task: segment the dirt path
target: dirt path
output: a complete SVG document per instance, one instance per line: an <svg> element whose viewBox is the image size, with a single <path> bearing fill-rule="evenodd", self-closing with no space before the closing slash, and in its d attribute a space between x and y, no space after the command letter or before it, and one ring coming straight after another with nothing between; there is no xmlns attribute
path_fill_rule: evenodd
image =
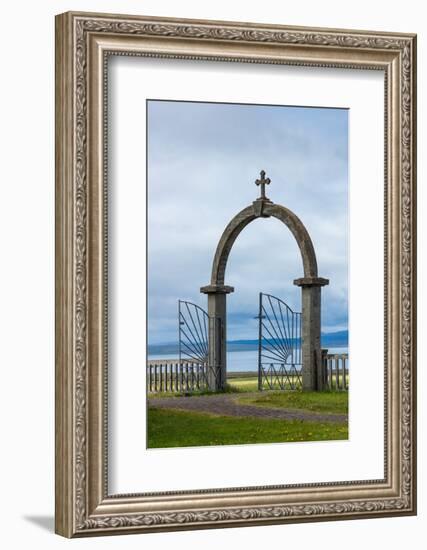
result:
<svg viewBox="0 0 427 550"><path fill-rule="evenodd" d="M346 422L348 416L344 414L316 413L301 410L266 407L245 404L239 403L236 396L232 394L220 394L218 395L190 396L159 398L149 399L149 406L153 408L179 410L197 412L202 412L226 416L251 417L256 417L270 419L303 420L321 422Z"/></svg>

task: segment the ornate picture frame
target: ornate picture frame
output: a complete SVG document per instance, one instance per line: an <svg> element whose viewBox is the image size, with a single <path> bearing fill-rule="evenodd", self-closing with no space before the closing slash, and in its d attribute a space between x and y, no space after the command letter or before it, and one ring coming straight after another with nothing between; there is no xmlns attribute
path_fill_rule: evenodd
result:
<svg viewBox="0 0 427 550"><path fill-rule="evenodd" d="M66 537L243 526L408 515L416 514L416 103L416 36L411 34L324 29L245 23L170 19L147 17L67 12L56 17L56 510L56 533ZM105 197L107 133L105 129L107 90L106 59L111 55L277 64L315 67L383 70L385 79L384 111L385 129L384 151L385 181L385 420L384 479L208 490L117 495L108 493L107 371L106 306L105 268L107 263Z"/></svg>

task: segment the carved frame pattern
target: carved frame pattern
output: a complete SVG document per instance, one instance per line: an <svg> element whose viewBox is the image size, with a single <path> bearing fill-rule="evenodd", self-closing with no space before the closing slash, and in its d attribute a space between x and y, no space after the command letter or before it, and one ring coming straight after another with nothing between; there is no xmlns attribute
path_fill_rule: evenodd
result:
<svg viewBox="0 0 427 550"><path fill-rule="evenodd" d="M57 296L56 427L57 432L56 531L67 537L106 534L245 525L414 514L416 508L415 431L415 246L415 85L416 39L414 35L321 29L290 28L265 25L77 13L66 13L57 17L56 52L57 62L57 162L56 166ZM106 94L105 81L100 78L90 83L93 60L103 36L115 43L114 54L177 57L238 62L294 64L312 66L380 69L385 71L385 111L387 134L385 141L386 184L396 206L386 221L390 268L398 287L389 291L391 311L385 313L387 330L393 332L399 355L395 370L389 371L386 419L386 480L290 486L277 497L274 488L246 488L227 490L187 492L156 495L108 495L106 485L106 421L104 396L106 373L102 372L102 352L96 355L101 367L93 367L91 328L94 307L92 290L100 284L98 271L92 278L91 258L100 259L91 249L92 232L97 228L96 217L102 217L102 209L93 214L95 196L90 189L93 179L92 147L98 143L90 135L92 94L105 95L99 100L101 113ZM248 53L241 57L229 53L233 42L246 47ZM135 42L147 40L156 42L146 51L135 52ZM176 53L162 51L162 42L179 45ZM243 494L251 498L246 505L241 505ZM205 54L204 47L208 45L214 49ZM105 46L104 56L112 52Z"/></svg>

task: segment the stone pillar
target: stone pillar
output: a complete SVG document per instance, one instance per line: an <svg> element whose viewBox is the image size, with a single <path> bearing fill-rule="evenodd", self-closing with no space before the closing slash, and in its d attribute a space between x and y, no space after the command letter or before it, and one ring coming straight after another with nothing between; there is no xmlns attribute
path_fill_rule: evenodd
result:
<svg viewBox="0 0 427 550"><path fill-rule="evenodd" d="M201 292L208 295L208 314L209 318L208 345L208 364L209 368L208 381L210 391L221 391L225 389L226 383L226 295L234 291L234 287L223 285L209 285L201 288ZM216 376L211 368L216 368L218 373Z"/></svg>
<svg viewBox="0 0 427 550"><path fill-rule="evenodd" d="M294 280L294 284L301 287L302 297L302 371L303 391L319 391L324 389L324 382L322 374L321 361L321 287L329 284L329 280L317 277L305 277Z"/></svg>

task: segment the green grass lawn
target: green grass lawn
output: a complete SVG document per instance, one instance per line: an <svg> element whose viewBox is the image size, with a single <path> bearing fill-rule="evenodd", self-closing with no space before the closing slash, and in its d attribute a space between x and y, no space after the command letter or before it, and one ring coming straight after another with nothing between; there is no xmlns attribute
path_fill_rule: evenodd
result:
<svg viewBox="0 0 427 550"><path fill-rule="evenodd" d="M248 377L246 378L238 378L228 379L227 382L226 393L242 393L258 391L258 377ZM183 392L158 392L149 394L149 398L152 399L168 397L180 397L184 395L190 395L196 397L202 395L213 395L217 392L211 392L204 390L203 391Z"/></svg>
<svg viewBox="0 0 427 550"><path fill-rule="evenodd" d="M242 392L251 392L258 391L258 377L238 378L227 378L227 384L229 391Z"/></svg>
<svg viewBox="0 0 427 550"><path fill-rule="evenodd" d="M280 391L276 392L267 391L260 392L255 395L246 396L244 395L238 397L239 402L258 406L267 407L306 410L311 412L326 413L344 414L348 413L348 393L339 391L305 392L298 391L292 392Z"/></svg>
<svg viewBox="0 0 427 550"><path fill-rule="evenodd" d="M251 392L258 391L258 379L257 375L252 377L246 377L242 378L238 377L234 378L228 378L227 381L228 390L238 392ZM336 387L336 382L337 384L336 376L333 376L332 383L334 390ZM338 382L340 389L342 385L342 377L340 377ZM348 385L348 375L346 379ZM296 378L294 381L296 382Z"/></svg>
<svg viewBox="0 0 427 550"><path fill-rule="evenodd" d="M348 428L347 423L325 423L294 420L290 421L275 419L249 418L210 415L210 414L148 408L148 448L155 448L198 446L239 444L334 440L348 440Z"/></svg>
<svg viewBox="0 0 427 550"><path fill-rule="evenodd" d="M225 391L228 393L241 393L258 392L258 376L253 376L251 377L243 377L227 378L227 387ZM153 399L161 397L179 397L183 395L190 395L189 393L185 394L185 392L158 392L149 394L150 399ZM212 393L207 391L194 391L191 395L196 396L201 395L206 395ZM266 389L263 394L272 393L276 393ZM337 394L343 395L348 392L337 392ZM335 394L334 389L328 393ZM297 391L291 391L292 394L300 392ZM279 393L289 393L280 391ZM324 395L325 391L321 393Z"/></svg>
<svg viewBox="0 0 427 550"><path fill-rule="evenodd" d="M155 448L263 443L333 440L348 440L348 423L325 423L306 420L287 420L213 415L209 413L159 409L148 407L148 448ZM229 378L226 391L236 395L232 397L241 403L270 408L284 408L319 413L346 414L348 410L348 393L337 391L311 392L293 391L268 391L258 392L258 377ZM150 400L160 397L178 397L183 394L173 393L150 394ZM216 395L215 393L199 392L193 394L191 398L196 399L202 395Z"/></svg>

